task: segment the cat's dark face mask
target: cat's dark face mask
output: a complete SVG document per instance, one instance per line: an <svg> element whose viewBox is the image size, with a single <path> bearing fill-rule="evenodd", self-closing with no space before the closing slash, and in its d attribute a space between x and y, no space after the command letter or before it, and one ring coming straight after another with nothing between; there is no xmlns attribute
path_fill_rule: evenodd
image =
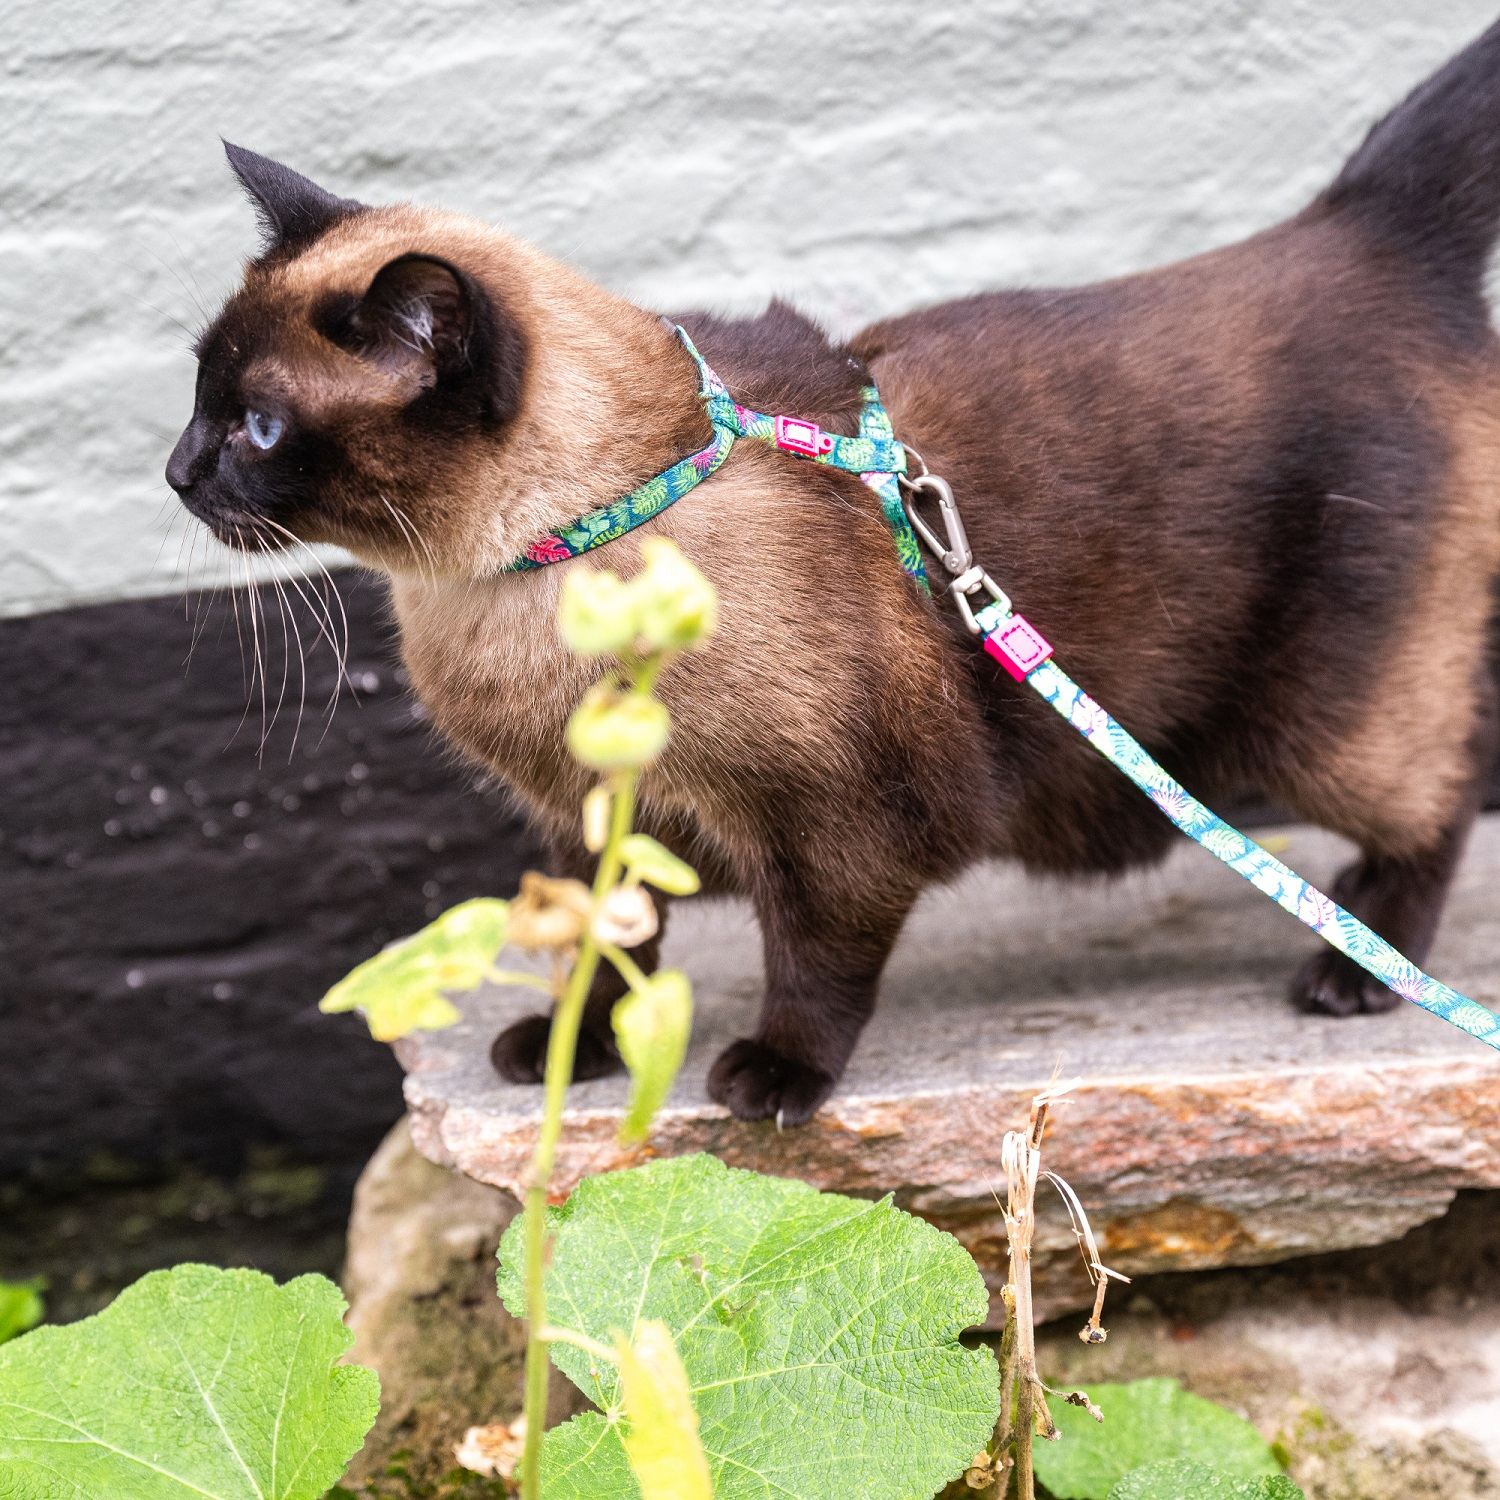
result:
<svg viewBox="0 0 1500 1500"><path fill-rule="evenodd" d="M166 466L166 479L188 509L230 547L264 552L299 542L329 542L378 553L391 534L407 547L406 477L433 474L433 447L509 419L519 384L519 354L484 290L462 269L437 257L412 252L373 260L364 270L294 275L295 263L328 234L355 219L374 226L387 212L335 197L275 162L226 144L229 160L252 198L267 238L262 254L247 270L245 283L199 340L195 409Z"/></svg>
<svg viewBox="0 0 1500 1500"><path fill-rule="evenodd" d="M330 436L313 432L299 413L294 393L265 376L267 361L257 357L257 345L265 341L255 330L243 326L245 309L232 304L206 334L200 346L194 415L176 444L166 468L166 479L190 512L209 526L221 542L248 551L276 550L292 541L305 539L309 521L316 531L320 491L339 468L338 444Z"/></svg>

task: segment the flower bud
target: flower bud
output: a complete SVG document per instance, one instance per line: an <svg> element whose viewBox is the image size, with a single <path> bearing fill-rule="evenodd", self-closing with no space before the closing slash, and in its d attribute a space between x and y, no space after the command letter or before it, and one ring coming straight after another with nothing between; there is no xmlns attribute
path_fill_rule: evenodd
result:
<svg viewBox="0 0 1500 1500"><path fill-rule="evenodd" d="M558 611L558 627L565 644L579 655L598 656L620 652L628 648L640 632L638 597L633 586L627 586L612 572L578 568L569 571L564 579Z"/></svg>
<svg viewBox="0 0 1500 1500"><path fill-rule="evenodd" d="M650 939L658 931L659 921L655 906L648 892L640 886L616 886L606 893L593 917L592 928L595 937L602 943L622 948L633 948Z"/></svg>
<svg viewBox="0 0 1500 1500"><path fill-rule="evenodd" d="M608 787L600 785L593 788L587 795L583 804L583 838L586 849L592 853L600 853L608 841L612 810L612 796Z"/></svg>
<svg viewBox="0 0 1500 1500"><path fill-rule="evenodd" d="M718 600L713 586L670 540L650 537L641 543L646 566L631 582L630 588L636 595L638 633L656 650L692 649L717 628Z"/></svg>
<svg viewBox="0 0 1500 1500"><path fill-rule="evenodd" d="M571 717L567 729L567 745L575 757L588 766L602 770L637 768L653 761L666 744L671 724L666 707L648 694L636 691L623 691L601 683L590 690Z"/></svg>

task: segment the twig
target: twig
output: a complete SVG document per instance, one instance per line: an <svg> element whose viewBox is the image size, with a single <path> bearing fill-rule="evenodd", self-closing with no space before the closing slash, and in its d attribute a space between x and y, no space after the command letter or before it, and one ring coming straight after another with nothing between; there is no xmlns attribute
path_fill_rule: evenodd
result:
<svg viewBox="0 0 1500 1500"><path fill-rule="evenodd" d="M1035 1500L1033 1449L1035 1435L1055 1441L1059 1436L1045 1399L1049 1393L1086 1410L1098 1421L1103 1415L1083 1391L1054 1392L1042 1382L1037 1370L1031 1276L1035 1223L1035 1194L1038 1181L1044 1176L1062 1195L1095 1295L1093 1314L1080 1336L1086 1343L1103 1343L1108 1333L1099 1325L1109 1279L1129 1280L1103 1265L1088 1218L1077 1195L1062 1178L1041 1168L1041 1147L1051 1107L1064 1102L1077 1081L1065 1083L1055 1079L1034 1097L1025 1131L1007 1132L1002 1143L1002 1161L1008 1184L1003 1212L1009 1251L1009 1280L1002 1294L1008 1314L999 1352L1001 1409L988 1450L988 1475L973 1474L981 1483L970 1484L989 1500L1003 1500L1012 1463L1015 1471L1017 1500Z"/></svg>

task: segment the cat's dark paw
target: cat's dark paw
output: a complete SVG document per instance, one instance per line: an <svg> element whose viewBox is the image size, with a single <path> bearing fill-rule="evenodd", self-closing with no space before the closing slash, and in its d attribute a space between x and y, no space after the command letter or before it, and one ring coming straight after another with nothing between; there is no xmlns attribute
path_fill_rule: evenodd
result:
<svg viewBox="0 0 1500 1500"><path fill-rule="evenodd" d="M757 1041L742 1039L732 1044L717 1058L710 1071L706 1088L711 1098L742 1120L778 1119L781 1125L798 1125L806 1122L831 1093L837 1081L831 1074L793 1060Z"/></svg>
<svg viewBox="0 0 1500 1500"><path fill-rule="evenodd" d="M512 1083L537 1084L543 1081L552 1019L547 1016L530 1016L513 1024L497 1036L490 1053L492 1065L501 1077ZM585 1027L579 1031L573 1073L574 1082L605 1076L623 1067L618 1053Z"/></svg>
<svg viewBox="0 0 1500 1500"><path fill-rule="evenodd" d="M1374 1014L1390 1011L1401 1003L1399 996L1343 954L1331 950L1314 955L1293 976L1290 993L1293 1006L1306 1013L1343 1017L1359 1014Z"/></svg>

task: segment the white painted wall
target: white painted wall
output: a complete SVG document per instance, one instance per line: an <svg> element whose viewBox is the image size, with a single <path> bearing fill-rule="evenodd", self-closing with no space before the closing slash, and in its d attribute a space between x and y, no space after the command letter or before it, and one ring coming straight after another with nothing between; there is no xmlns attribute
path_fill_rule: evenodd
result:
<svg viewBox="0 0 1500 1500"><path fill-rule="evenodd" d="M1294 210L1327 179L1370 121L1492 19L1496 0L989 0L763 0L734 5L655 0L0 0L0 613L181 588L177 513L160 471L192 402L188 334L229 287L254 241L251 217L222 162L218 134L285 160L342 194L382 203L411 196L498 221L649 305L751 308L778 291L844 328L881 313L989 286L1081 281L1163 262L1242 235Z"/></svg>

